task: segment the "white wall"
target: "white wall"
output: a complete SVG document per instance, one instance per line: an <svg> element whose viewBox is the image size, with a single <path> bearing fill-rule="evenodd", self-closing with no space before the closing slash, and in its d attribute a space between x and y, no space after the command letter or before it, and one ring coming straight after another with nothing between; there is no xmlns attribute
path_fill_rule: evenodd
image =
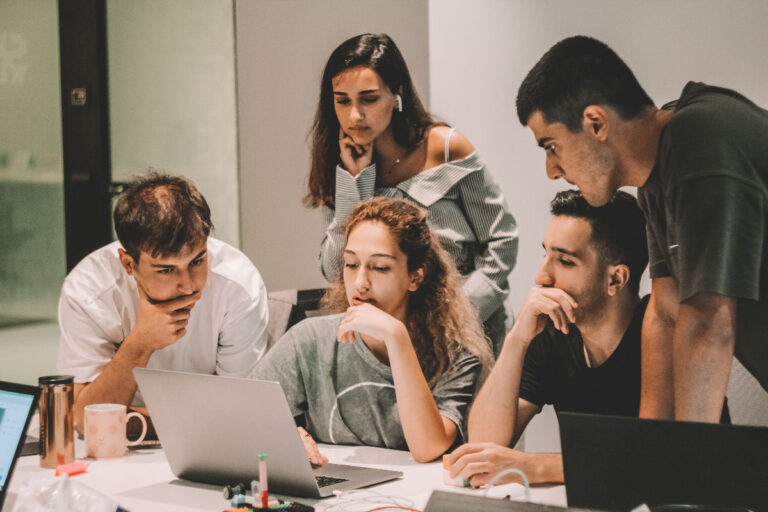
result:
<svg viewBox="0 0 768 512"><path fill-rule="evenodd" d="M763 106L768 105L768 68L765 57L768 46L768 3L760 0L680 0L673 2L658 0L629 1L597 0L574 2L566 0L477 0L471 3L460 0L431 0L429 25L430 67L432 110L467 135L477 148L500 183L519 225L520 240L518 261L510 279L514 308L519 310L542 257L541 238L549 219L548 204L556 191L567 187L567 183L549 182L544 174L544 152L534 144L533 135L517 121L515 106L517 90L525 75L547 49L562 38L578 34L590 35L606 42L627 62L653 100L659 105L677 97L687 80L696 80L735 88ZM526 447L533 450L556 448L556 431L550 416L548 422L534 423L526 435Z"/></svg>
<svg viewBox="0 0 768 512"><path fill-rule="evenodd" d="M326 285L316 260L324 230L319 209L309 210L302 206L309 166L309 146L307 140L318 98L322 70L332 50L347 38L366 32L386 32L395 40L405 57L417 89L425 103L429 100L427 16L428 0L384 0L362 2L354 0L236 0L236 11L240 157L240 189L242 220L242 248L260 270L269 290L322 287Z"/></svg>

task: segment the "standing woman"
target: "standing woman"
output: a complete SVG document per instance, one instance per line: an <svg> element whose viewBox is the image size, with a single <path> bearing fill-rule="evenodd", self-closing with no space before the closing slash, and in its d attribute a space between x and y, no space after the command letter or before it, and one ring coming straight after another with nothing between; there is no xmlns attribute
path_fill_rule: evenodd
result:
<svg viewBox="0 0 768 512"><path fill-rule="evenodd" d="M312 131L312 157L306 206L322 207L327 228L321 247L320 259L323 275L332 282L338 279L342 267L343 229L349 214L356 204L373 196L385 196L411 200L428 211L429 219L442 245L453 258L464 279L463 289L475 307L497 354L503 342L506 316L503 303L508 294L507 278L516 261L517 251L516 223L501 192L470 142L461 134L443 123L436 123L424 108L415 91L404 59L393 41L386 35L363 34L347 40L334 50L326 64L322 79L319 103Z"/></svg>

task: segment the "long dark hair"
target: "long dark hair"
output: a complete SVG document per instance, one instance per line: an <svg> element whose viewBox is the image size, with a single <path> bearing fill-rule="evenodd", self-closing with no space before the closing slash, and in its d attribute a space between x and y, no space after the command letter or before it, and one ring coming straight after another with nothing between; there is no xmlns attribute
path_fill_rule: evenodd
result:
<svg viewBox="0 0 768 512"><path fill-rule="evenodd" d="M424 277L418 289L410 294L407 305L406 326L426 379L430 387L434 387L443 373L449 370L463 349L477 356L483 368L479 379L483 378L493 362L489 345L475 311L462 289L459 275L453 260L440 244L427 219L427 212L409 201L384 197L375 197L358 204L351 213L345 228L347 239L354 228L366 221L380 222L385 225L407 258L407 266L410 273L423 267ZM328 288L321 304L324 310L334 313L344 312L349 306L342 276Z"/></svg>
<svg viewBox="0 0 768 512"><path fill-rule="evenodd" d="M340 160L338 138L340 126L334 108L332 80L345 70L357 67L369 67L377 73L393 94L400 94L402 101L402 112L394 111L391 123L394 139L399 145L413 150L424 138L433 121L432 116L426 111L415 90L406 64L394 41L386 34L362 34L345 41L333 51L324 68L317 110L311 132L311 164L308 182L308 191L303 203L308 207L314 208L324 205L334 207L335 169Z"/></svg>

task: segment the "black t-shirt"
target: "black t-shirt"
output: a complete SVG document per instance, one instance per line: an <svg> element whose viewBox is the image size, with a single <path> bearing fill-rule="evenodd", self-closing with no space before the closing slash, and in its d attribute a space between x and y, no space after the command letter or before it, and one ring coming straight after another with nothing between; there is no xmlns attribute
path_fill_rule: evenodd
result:
<svg viewBox="0 0 768 512"><path fill-rule="evenodd" d="M636 307L631 321L620 343L606 361L598 367L588 368L584 353L582 338L576 326L570 326L568 335L559 331L549 322L546 328L531 341L524 360L519 396L540 407L551 403L557 411L577 412L626 416L637 416L639 412L640 392L640 353L642 320L648 301L647 295Z"/></svg>
<svg viewBox="0 0 768 512"><path fill-rule="evenodd" d="M651 278L673 276L678 287L681 302L703 291L738 298L735 354L768 391L768 112L734 91L689 81L677 102L664 107L674 108L674 113L661 132L656 163L648 180L638 191L638 201L646 216Z"/></svg>
<svg viewBox="0 0 768 512"><path fill-rule="evenodd" d="M645 296L634 310L632 319L619 344L611 355L598 367L588 367L585 358L582 338L577 328L571 324L567 335L558 330L549 322L546 328L531 341L525 357L520 386L519 396L541 408L546 404L552 404L557 411L637 417L639 413L641 378L641 330L643 318L650 296ZM731 423L726 398L721 417L721 423Z"/></svg>

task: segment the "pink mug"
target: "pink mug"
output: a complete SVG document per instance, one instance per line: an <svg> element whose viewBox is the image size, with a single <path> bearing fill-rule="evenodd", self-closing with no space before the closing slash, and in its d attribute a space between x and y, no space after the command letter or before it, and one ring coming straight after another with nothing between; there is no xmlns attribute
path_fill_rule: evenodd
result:
<svg viewBox="0 0 768 512"><path fill-rule="evenodd" d="M86 456L98 459L119 457L125 455L128 446L134 446L142 442L147 432L147 424L145 418L138 412L127 413L127 406L120 404L94 404L84 407L84 431L86 447ZM138 417L142 423L142 432L138 439L128 442L126 435L126 425L131 417Z"/></svg>

